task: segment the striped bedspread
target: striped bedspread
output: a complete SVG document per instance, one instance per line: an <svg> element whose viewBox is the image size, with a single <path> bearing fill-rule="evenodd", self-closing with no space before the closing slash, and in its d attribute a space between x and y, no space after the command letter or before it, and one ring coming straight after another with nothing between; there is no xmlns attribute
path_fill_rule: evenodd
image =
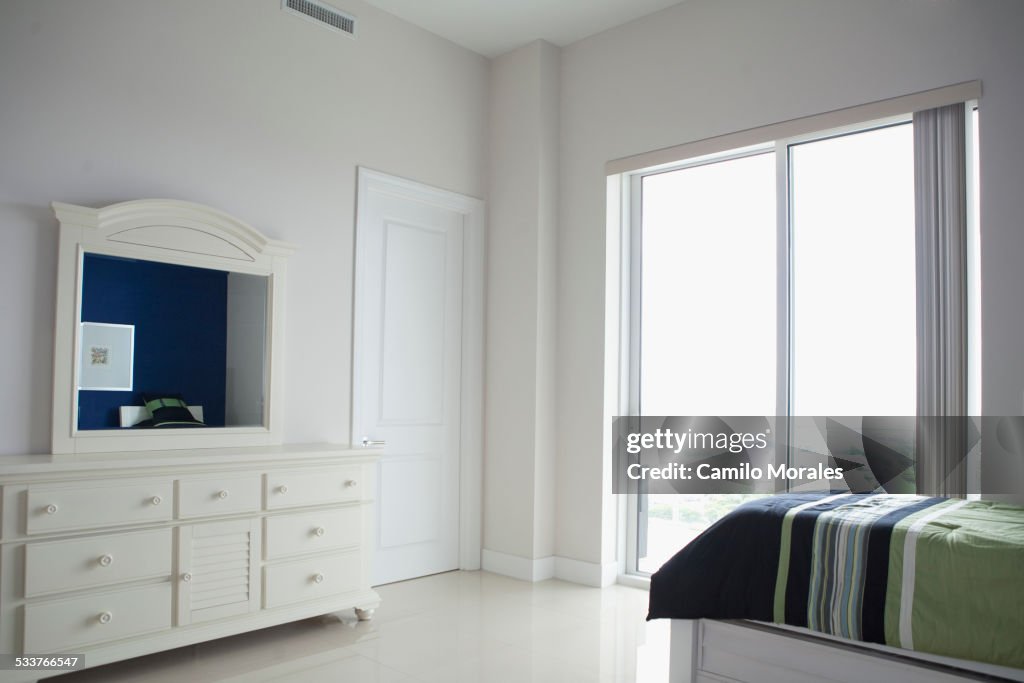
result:
<svg viewBox="0 0 1024 683"><path fill-rule="evenodd" d="M725 517L680 551L652 577L649 618L743 618L798 626L837 636L1024 669L1024 508L991 502L877 494L787 494L749 502Z"/></svg>

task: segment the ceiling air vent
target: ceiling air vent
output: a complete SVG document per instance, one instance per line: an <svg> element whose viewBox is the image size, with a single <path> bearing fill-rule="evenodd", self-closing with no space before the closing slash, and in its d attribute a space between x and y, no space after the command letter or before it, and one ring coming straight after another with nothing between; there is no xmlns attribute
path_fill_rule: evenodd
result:
<svg viewBox="0 0 1024 683"><path fill-rule="evenodd" d="M355 17L342 12L327 4L316 0L282 0L282 9L295 15L329 29L355 37Z"/></svg>

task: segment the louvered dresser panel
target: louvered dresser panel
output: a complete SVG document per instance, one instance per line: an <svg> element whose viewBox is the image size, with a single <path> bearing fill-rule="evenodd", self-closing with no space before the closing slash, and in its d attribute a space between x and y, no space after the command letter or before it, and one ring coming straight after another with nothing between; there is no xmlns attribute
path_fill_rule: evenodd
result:
<svg viewBox="0 0 1024 683"><path fill-rule="evenodd" d="M177 626L226 617L259 610L260 594L259 567L260 524L258 520L239 520L235 521L185 526L178 528L178 570L177 574L178 596Z"/></svg>

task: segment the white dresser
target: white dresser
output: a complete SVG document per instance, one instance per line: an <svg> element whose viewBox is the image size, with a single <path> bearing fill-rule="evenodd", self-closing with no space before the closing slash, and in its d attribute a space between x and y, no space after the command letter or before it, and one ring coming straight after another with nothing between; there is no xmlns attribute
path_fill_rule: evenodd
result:
<svg viewBox="0 0 1024 683"><path fill-rule="evenodd" d="M369 586L374 452L317 444L244 448L159 451L92 455L64 461L46 456L0 457L0 652L20 654L84 654L87 667L326 613L355 608L360 618L369 618L380 599ZM43 674L26 672L9 680L31 680Z"/></svg>

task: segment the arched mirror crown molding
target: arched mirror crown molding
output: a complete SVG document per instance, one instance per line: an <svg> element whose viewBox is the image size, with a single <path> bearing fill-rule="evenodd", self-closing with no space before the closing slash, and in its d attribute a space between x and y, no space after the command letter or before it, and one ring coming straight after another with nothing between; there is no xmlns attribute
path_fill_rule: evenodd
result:
<svg viewBox="0 0 1024 683"><path fill-rule="evenodd" d="M270 239L246 223L218 209L187 201L162 199L145 199L118 203L97 209L58 202L51 204L62 226L83 228L82 241L96 247L106 242L121 245L125 244L185 253L214 258L255 262L276 256L288 256L295 247L285 242Z"/></svg>

